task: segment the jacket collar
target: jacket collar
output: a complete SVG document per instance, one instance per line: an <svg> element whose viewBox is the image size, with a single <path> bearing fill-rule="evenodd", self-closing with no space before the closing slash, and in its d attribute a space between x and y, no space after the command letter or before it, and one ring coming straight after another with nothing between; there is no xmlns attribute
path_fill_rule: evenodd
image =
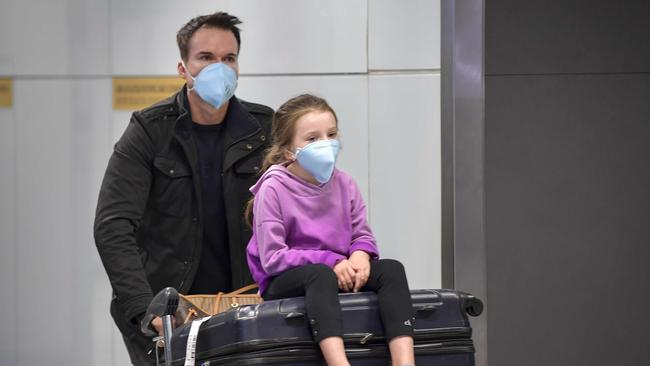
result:
<svg viewBox="0 0 650 366"><path fill-rule="evenodd" d="M176 94L175 99L175 104L178 111L178 116L175 127L175 132L180 136L185 139L189 139L191 135L192 122L189 105L189 101L187 97L187 87L185 84L182 89Z"/></svg>
<svg viewBox="0 0 650 366"><path fill-rule="evenodd" d="M258 131L261 127L259 123L245 108L237 98L234 96L230 99L228 108L224 122L226 130L232 141L237 141Z"/></svg>
<svg viewBox="0 0 650 366"><path fill-rule="evenodd" d="M226 130L229 137L228 143L234 142L253 134L261 129L259 122L252 116L234 95L230 100L224 121ZM189 100L187 96L187 86L185 85L177 94L175 99L179 114L175 128L179 135L186 139L191 136L192 126L192 121L189 104Z"/></svg>

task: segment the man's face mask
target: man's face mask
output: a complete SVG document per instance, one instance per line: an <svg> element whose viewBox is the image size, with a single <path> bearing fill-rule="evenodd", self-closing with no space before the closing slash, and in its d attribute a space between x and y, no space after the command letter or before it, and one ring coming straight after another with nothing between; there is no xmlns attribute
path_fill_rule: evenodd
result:
<svg viewBox="0 0 650 366"><path fill-rule="evenodd" d="M232 68L221 62L217 62L209 65L203 68L196 77L193 77L184 63L183 66L194 83L193 87L187 90L196 92L201 99L218 109L233 96L237 86L237 77L236 73Z"/></svg>
<svg viewBox="0 0 650 366"><path fill-rule="evenodd" d="M331 139L333 140L320 140L309 144L302 148L298 148L295 154L297 162L320 183L325 183L329 181L333 173L340 145L338 140Z"/></svg>

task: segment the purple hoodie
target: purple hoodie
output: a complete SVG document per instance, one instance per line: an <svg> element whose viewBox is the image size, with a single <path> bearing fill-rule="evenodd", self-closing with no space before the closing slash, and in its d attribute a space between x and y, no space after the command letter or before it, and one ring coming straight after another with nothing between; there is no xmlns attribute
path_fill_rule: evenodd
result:
<svg viewBox="0 0 650 366"><path fill-rule="evenodd" d="M365 205L357 185L351 177L342 171L335 169L330 181L320 186L307 182L293 174L283 164L270 167L250 190L255 196L253 211L253 235L247 247L247 258L251 274L260 287L260 292L264 293L271 278L287 270L307 264L323 263L333 268L338 261L349 257L353 251L362 250L369 254L372 259L377 259L379 254L374 237L366 219Z"/></svg>

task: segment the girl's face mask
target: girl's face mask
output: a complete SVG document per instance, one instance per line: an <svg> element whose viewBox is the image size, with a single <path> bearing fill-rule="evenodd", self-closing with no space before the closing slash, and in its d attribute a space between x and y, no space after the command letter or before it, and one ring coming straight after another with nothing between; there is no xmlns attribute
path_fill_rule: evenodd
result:
<svg viewBox="0 0 650 366"><path fill-rule="evenodd" d="M330 180L334 170L336 160L338 155L340 143L335 139L331 139L329 140L322 140L316 141L307 145L302 148L298 148L295 154L297 160L301 167L311 174L318 182L322 184L327 182Z"/></svg>

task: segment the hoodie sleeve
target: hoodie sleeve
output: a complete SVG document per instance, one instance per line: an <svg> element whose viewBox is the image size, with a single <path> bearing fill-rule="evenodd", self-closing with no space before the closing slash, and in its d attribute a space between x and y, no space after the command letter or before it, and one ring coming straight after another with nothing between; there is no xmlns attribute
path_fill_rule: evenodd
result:
<svg viewBox="0 0 650 366"><path fill-rule="evenodd" d="M361 250L369 254L372 259L379 259L379 253L375 238L367 221L366 214L366 207L359 189L354 180L350 178L349 186L351 201L351 208L352 238L351 244L348 255L351 255L354 251Z"/></svg>
<svg viewBox="0 0 650 366"><path fill-rule="evenodd" d="M262 185L255 197L253 223L262 267L266 273L272 276L279 274L289 269L299 267L306 264L325 264L333 268L339 260L346 259L343 255L327 250L314 250L292 249L286 244L286 231L278 194L270 185Z"/></svg>

